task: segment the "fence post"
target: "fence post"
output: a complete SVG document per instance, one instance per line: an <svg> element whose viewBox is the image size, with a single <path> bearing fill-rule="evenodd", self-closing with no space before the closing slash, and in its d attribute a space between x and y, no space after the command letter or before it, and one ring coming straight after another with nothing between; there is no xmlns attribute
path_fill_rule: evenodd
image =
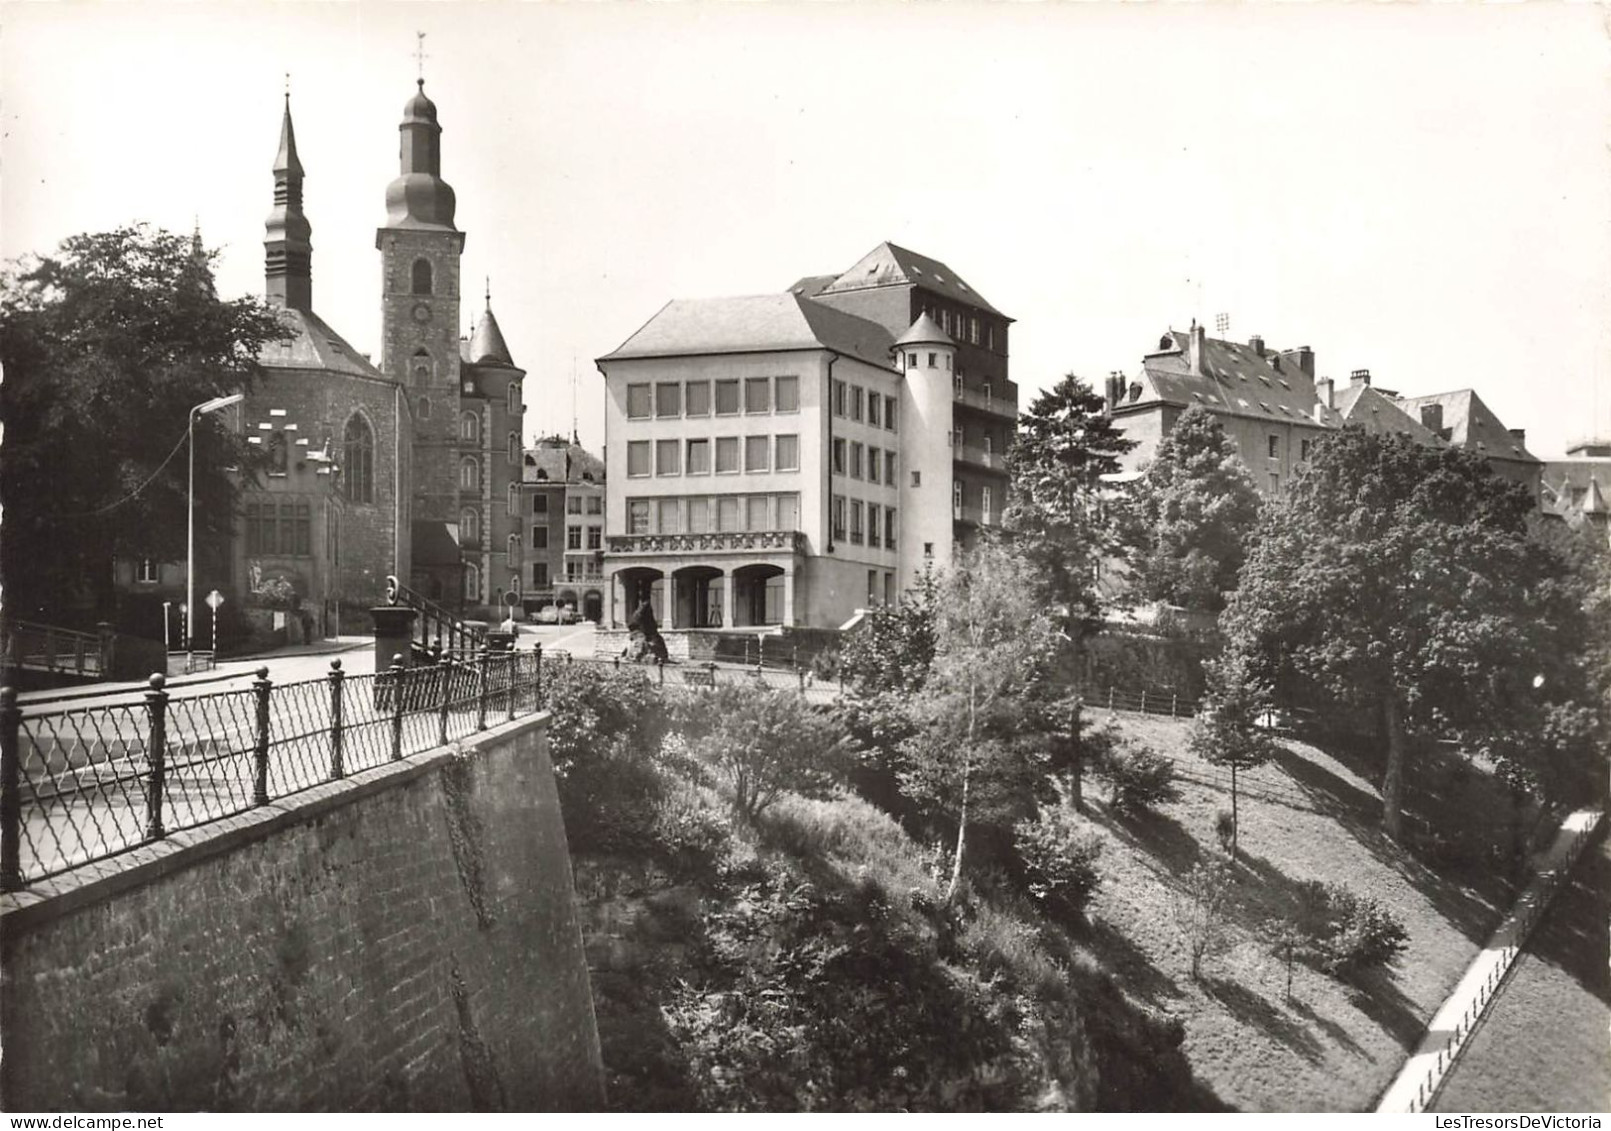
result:
<svg viewBox="0 0 1611 1131"><path fill-rule="evenodd" d="M542 645L539 640L534 647L535 660L534 665L535 669L533 680L533 710L539 709L541 704L542 664Z"/></svg>
<svg viewBox="0 0 1611 1131"><path fill-rule="evenodd" d="M165 717L168 695L165 691L166 675L157 672L149 678L150 689L144 696L149 718L149 744L147 754L149 769L146 794L147 810L146 839L159 839L165 836L162 807L166 768L165 759L166 750Z"/></svg>
<svg viewBox="0 0 1611 1131"><path fill-rule="evenodd" d="M1107 707L1110 712L1112 712L1114 708L1114 687L1110 684Z"/></svg>
<svg viewBox="0 0 1611 1131"><path fill-rule="evenodd" d="M1147 713L1146 698L1146 689L1143 687L1140 700L1140 713Z"/></svg>
<svg viewBox="0 0 1611 1131"><path fill-rule="evenodd" d="M1173 692L1171 694L1171 701L1170 714L1171 718L1177 717L1177 694Z"/></svg>
<svg viewBox="0 0 1611 1131"><path fill-rule="evenodd" d="M483 645L479 653L477 666L478 672L478 699L477 730L485 730L489 690L489 677L490 653L487 646Z"/></svg>
<svg viewBox="0 0 1611 1131"><path fill-rule="evenodd" d="M20 863L20 751L19 736L21 712L14 687L0 688L0 891L15 891L22 887Z"/></svg>
<svg viewBox="0 0 1611 1131"><path fill-rule="evenodd" d="M407 670L404 666L401 654L394 654L394 659L389 669L392 688L392 761L402 760L402 738L404 707L404 678Z"/></svg>
<svg viewBox="0 0 1611 1131"><path fill-rule="evenodd" d="M270 697L272 684L269 678L269 668L265 664L257 669L253 687L256 697L256 739L254 749L254 771L253 804L259 806L267 804L269 799L267 782L270 721Z"/></svg>
<svg viewBox="0 0 1611 1131"><path fill-rule="evenodd" d="M453 679L453 661L449 661L447 652L443 652L437 664L437 681L441 686L441 700L437 705L438 728L437 739L437 746L446 746L448 742L448 705L453 699Z"/></svg>
<svg viewBox="0 0 1611 1131"><path fill-rule="evenodd" d="M339 780L345 776L344 759L343 688L344 675L341 659L331 659L328 678L330 685L331 719L331 780Z"/></svg>
<svg viewBox="0 0 1611 1131"><path fill-rule="evenodd" d="M506 711L506 721L512 721L515 717L517 673L517 657L512 644L506 656L505 668L506 670L505 683Z"/></svg>

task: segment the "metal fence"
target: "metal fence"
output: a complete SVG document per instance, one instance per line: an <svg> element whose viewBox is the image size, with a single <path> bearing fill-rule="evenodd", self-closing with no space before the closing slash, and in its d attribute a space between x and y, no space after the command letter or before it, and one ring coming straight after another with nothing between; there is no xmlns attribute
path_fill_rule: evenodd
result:
<svg viewBox="0 0 1611 1131"><path fill-rule="evenodd" d="M334 659L327 677L275 686L264 666L250 689L171 699L163 675L153 675L142 702L103 705L23 718L13 688L0 689L0 890L12 891L44 878L328 782L416 754L539 709L542 655L539 651L445 655L434 665L392 668L372 675L348 676Z"/></svg>
<svg viewBox="0 0 1611 1131"><path fill-rule="evenodd" d="M1086 706L1125 711L1185 718L1194 716L1200 708L1199 700L1182 695L1172 690L1142 687L1134 689L1112 686L1097 686L1085 685L1078 688Z"/></svg>
<svg viewBox="0 0 1611 1131"><path fill-rule="evenodd" d="M713 662L679 661L663 664L647 661L637 662L619 657L577 656L561 651L549 654L554 661L579 664L616 671L642 670L652 682L663 687L710 689L723 686L764 687L775 690L795 690L811 703L824 704L835 702L845 694L844 683L819 676L806 666L792 667L770 661L743 666L723 665Z"/></svg>

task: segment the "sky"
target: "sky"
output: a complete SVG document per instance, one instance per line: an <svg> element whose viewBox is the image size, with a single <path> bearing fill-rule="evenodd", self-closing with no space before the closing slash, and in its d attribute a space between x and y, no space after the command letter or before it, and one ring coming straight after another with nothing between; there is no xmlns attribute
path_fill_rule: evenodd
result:
<svg viewBox="0 0 1611 1131"><path fill-rule="evenodd" d="M360 351L378 354L380 266L374 243L386 185L397 173L397 126L419 70L416 32L425 31L423 72L442 125L443 176L457 191L468 321L486 280L514 360L527 370L527 436L577 429L591 449L603 444L603 383L594 365L673 298L780 292L802 275L839 273L885 239L944 261L1015 322L1009 362L1022 402L1070 370L1100 387L1108 371L1134 373L1163 330L1229 316L1229 338L1314 348L1321 376L1369 368L1377 385L1411 395L1471 387L1545 459L1592 435L1611 437L1611 8L1599 4L661 3L6 3L0 17L0 257L47 252L66 236L140 221L201 236L216 249L221 294L262 293L263 221L268 214L283 95L288 80L313 236L314 308Z"/></svg>

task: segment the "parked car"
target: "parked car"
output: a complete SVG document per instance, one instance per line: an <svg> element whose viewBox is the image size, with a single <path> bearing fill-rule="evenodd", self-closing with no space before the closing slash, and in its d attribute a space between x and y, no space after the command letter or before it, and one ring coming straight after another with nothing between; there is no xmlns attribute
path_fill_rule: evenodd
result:
<svg viewBox="0 0 1611 1131"><path fill-rule="evenodd" d="M563 605L550 605L537 610L532 619L535 623L550 625L571 625L579 623L582 618L573 606L565 604Z"/></svg>

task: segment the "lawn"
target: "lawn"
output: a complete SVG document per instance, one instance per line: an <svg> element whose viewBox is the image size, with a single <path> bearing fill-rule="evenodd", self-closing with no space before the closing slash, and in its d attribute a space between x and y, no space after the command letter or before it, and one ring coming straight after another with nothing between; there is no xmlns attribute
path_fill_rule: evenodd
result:
<svg viewBox="0 0 1611 1131"><path fill-rule="evenodd" d="M1179 799L1146 816L1125 819L1108 810L1101 787L1086 790L1093 824L1107 843L1101 861L1103 883L1092 903L1082 944L1135 999L1181 1018L1186 1030L1185 1050L1197 1076L1227 1103L1244 1110L1367 1111L1388 1083L1513 896L1489 861L1490 844L1508 836L1507 800L1486 775L1460 762L1429 757L1416 771L1410 806L1413 828L1473 813L1502 814L1462 839L1433 845L1434 869L1385 839L1379 832L1379 797L1368 770L1300 742L1286 742L1277 762L1242 777L1241 850L1228 948L1205 961L1200 981L1191 980L1189 955L1174 920L1171 893L1196 861L1224 855L1212 827L1217 810L1229 808L1228 777L1186 751L1186 721L1119 714L1120 730L1175 759L1183 775ZM1295 970L1291 1002L1284 999L1286 968L1259 939L1259 925L1293 907L1295 884L1310 879L1338 881L1381 900L1409 928L1409 947L1394 967L1346 983L1301 966Z"/></svg>
<svg viewBox="0 0 1611 1131"><path fill-rule="evenodd" d="M1611 899L1611 847L1603 840L1589 849L1566 887L1559 892L1505 986L1476 1032L1432 1110L1442 1112L1602 1112L1611 1107L1611 975L1608 971L1607 906Z"/></svg>

